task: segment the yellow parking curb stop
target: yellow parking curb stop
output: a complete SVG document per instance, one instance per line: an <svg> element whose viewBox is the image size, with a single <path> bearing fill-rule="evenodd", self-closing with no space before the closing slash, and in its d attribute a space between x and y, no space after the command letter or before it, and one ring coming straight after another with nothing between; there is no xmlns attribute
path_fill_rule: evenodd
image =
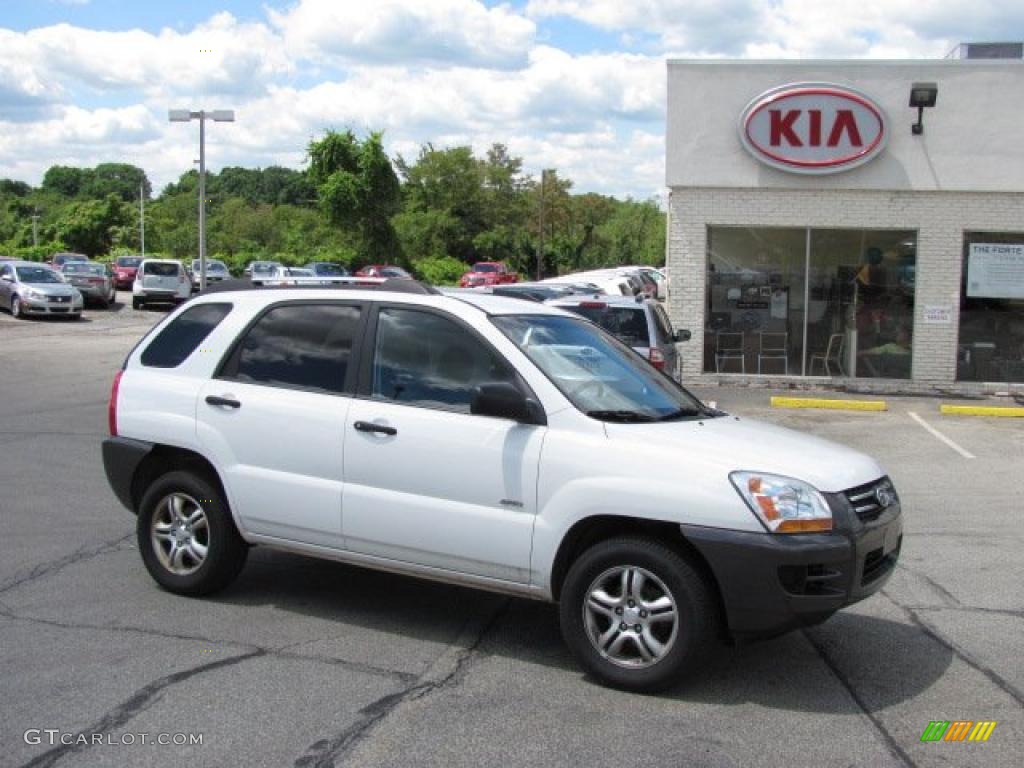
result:
<svg viewBox="0 0 1024 768"><path fill-rule="evenodd" d="M1024 407L985 406L957 405L940 404L940 410L941 414L975 416L1002 417L1024 417Z"/></svg>
<svg viewBox="0 0 1024 768"><path fill-rule="evenodd" d="M887 402L880 400L876 401L793 397L773 396L770 400L771 407L784 408L800 408L846 410L863 411L887 411Z"/></svg>

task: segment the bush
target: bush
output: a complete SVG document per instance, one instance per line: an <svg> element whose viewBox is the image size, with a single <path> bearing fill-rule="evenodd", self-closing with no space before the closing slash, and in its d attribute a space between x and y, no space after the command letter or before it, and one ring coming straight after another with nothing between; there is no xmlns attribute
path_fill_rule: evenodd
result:
<svg viewBox="0 0 1024 768"><path fill-rule="evenodd" d="M456 285L467 269L466 265L458 259L448 256L417 260L413 266L413 270L419 278L432 285Z"/></svg>

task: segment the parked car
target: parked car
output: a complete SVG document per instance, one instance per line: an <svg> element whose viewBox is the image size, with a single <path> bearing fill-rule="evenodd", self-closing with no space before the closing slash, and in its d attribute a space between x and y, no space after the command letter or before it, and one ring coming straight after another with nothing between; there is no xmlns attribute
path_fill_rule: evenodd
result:
<svg viewBox="0 0 1024 768"><path fill-rule="evenodd" d="M0 305L8 309L16 319L32 315L60 315L80 318L84 304L82 293L66 282L58 272L42 264L25 261L5 261L0 266Z"/></svg>
<svg viewBox="0 0 1024 768"><path fill-rule="evenodd" d="M720 637L749 638L809 626L884 587L895 567L902 544L902 507L891 482L873 458L824 440L710 409L599 326L558 308L469 291L448 295L404 278L370 288L245 290L200 296L161 321L133 350L112 384L102 461L114 495L137 516L137 542L144 565L161 588L186 596L212 593L235 580L252 546L275 547L316 557L556 602L565 642L582 667L607 684L637 691L658 690L695 671Z"/></svg>
<svg viewBox="0 0 1024 768"><path fill-rule="evenodd" d="M60 271L65 280L79 291L86 301L93 301L100 304L103 308L107 308L116 301L116 286L113 271L108 265L95 262L66 261Z"/></svg>
<svg viewBox="0 0 1024 768"><path fill-rule="evenodd" d="M133 308L138 309L148 304L159 303L180 303L188 299L192 293L192 284L182 261L167 259L145 259L139 266L132 290L133 294L132 301Z"/></svg>
<svg viewBox="0 0 1024 768"><path fill-rule="evenodd" d="M134 282L138 267L144 258L140 256L122 256L116 258L113 265L113 269L116 287L119 289L129 290Z"/></svg>
<svg viewBox="0 0 1024 768"><path fill-rule="evenodd" d="M573 312L595 323L632 348L656 368L665 372L674 378L678 377L678 352L675 344L690 339L689 331L675 331L663 306L653 299L618 297L570 296L551 300L547 304Z"/></svg>
<svg viewBox="0 0 1024 768"><path fill-rule="evenodd" d="M570 284L517 283L515 284L505 284L482 288L496 295L526 299L537 302L541 302L566 296L578 294L578 288Z"/></svg>
<svg viewBox="0 0 1024 768"><path fill-rule="evenodd" d="M65 252L61 252L53 255L47 264L55 269L60 270L67 261L90 261L89 257L84 254Z"/></svg>
<svg viewBox="0 0 1024 768"><path fill-rule="evenodd" d="M412 275L402 268L394 265L369 265L362 268L355 273L355 276L360 277L391 278L407 278L411 279Z"/></svg>
<svg viewBox="0 0 1024 768"><path fill-rule="evenodd" d="M478 262L460 278L459 287L473 287L490 286L515 283L519 282L519 275L513 271L503 262Z"/></svg>
<svg viewBox="0 0 1024 768"><path fill-rule="evenodd" d="M218 282L228 279L232 276L226 265L221 261L214 259L206 259L206 274L207 284ZM198 291L200 284L200 259L194 259L191 263L190 275L194 289Z"/></svg>
<svg viewBox="0 0 1024 768"><path fill-rule="evenodd" d="M639 282L624 275L619 275L614 272L602 270L576 273L545 279L540 282L547 284L562 284L577 283L581 281L598 286L603 292L610 296L634 296L640 289Z"/></svg>
<svg viewBox="0 0 1024 768"><path fill-rule="evenodd" d="M350 275L349 270L343 266L339 264L331 262L312 262L305 265L305 269L311 269L315 276L330 277L346 277Z"/></svg>
<svg viewBox="0 0 1024 768"><path fill-rule="evenodd" d="M275 268L283 266L280 262L272 261L253 261L246 267L245 272L254 285L262 285L264 279L272 274Z"/></svg>
<svg viewBox="0 0 1024 768"><path fill-rule="evenodd" d="M264 276L262 280L262 285L269 286L281 286L307 284L318 282L312 270L298 267L288 267L280 265L271 270L270 274Z"/></svg>
<svg viewBox="0 0 1024 768"><path fill-rule="evenodd" d="M654 282L656 287L656 295L653 297L663 300L667 299L667 286L668 284L667 273L661 269L648 266L628 266L622 268L625 270L635 271Z"/></svg>

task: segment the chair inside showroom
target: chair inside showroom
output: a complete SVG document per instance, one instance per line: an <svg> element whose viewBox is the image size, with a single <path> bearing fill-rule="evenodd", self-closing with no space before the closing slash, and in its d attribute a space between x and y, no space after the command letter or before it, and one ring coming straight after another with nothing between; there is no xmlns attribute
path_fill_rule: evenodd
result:
<svg viewBox="0 0 1024 768"><path fill-rule="evenodd" d="M758 363L758 374L762 374L762 361L781 361L784 373L788 376L788 332L770 332L760 331L759 336Z"/></svg>
<svg viewBox="0 0 1024 768"><path fill-rule="evenodd" d="M745 373L744 336L744 332L718 332L716 336L715 359L716 373L722 372L722 365L730 360L738 361L740 365L740 372Z"/></svg>
<svg viewBox="0 0 1024 768"><path fill-rule="evenodd" d="M820 364L825 375L831 376L835 375L832 371L833 366L837 369L840 375L846 375L843 367L842 358L845 342L845 333L834 333L830 335L824 355L811 355L809 374L814 375L816 361Z"/></svg>

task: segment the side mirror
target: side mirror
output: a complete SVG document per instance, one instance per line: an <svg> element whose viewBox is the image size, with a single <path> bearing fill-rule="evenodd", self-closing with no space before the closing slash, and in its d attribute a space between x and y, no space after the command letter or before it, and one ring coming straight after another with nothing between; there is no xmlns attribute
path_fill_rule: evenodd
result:
<svg viewBox="0 0 1024 768"><path fill-rule="evenodd" d="M690 341L692 335L690 330L682 329L684 330L677 330L675 333L673 338L676 343Z"/></svg>
<svg viewBox="0 0 1024 768"><path fill-rule="evenodd" d="M511 419L521 423L532 424L545 424L546 419L539 404L526 398L516 386L507 382L488 382L474 388L470 405L470 414Z"/></svg>
<svg viewBox="0 0 1024 768"><path fill-rule="evenodd" d="M1 280L5 282L14 282L13 276L7 274L3 274L5 275L0 276L0 280Z"/></svg>

